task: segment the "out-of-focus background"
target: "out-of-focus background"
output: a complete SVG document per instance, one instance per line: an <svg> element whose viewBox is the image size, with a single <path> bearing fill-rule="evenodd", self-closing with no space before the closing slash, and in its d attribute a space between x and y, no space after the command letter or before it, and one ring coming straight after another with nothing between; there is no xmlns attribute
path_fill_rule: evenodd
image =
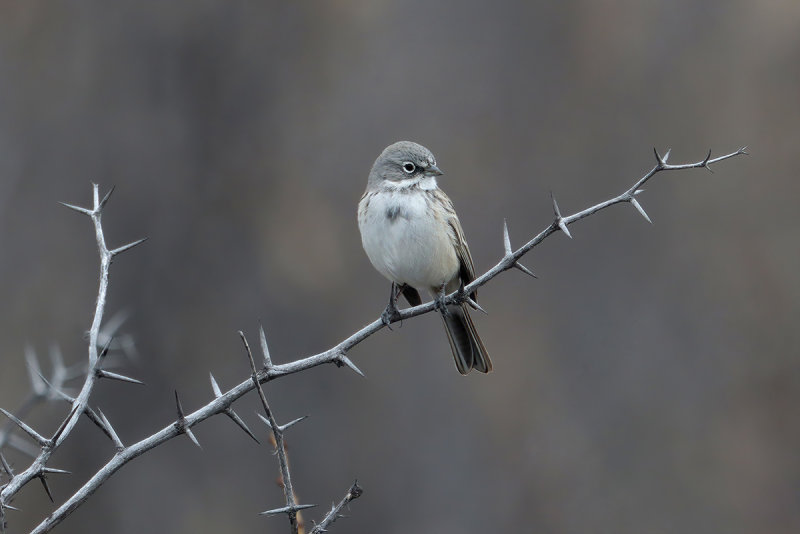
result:
<svg viewBox="0 0 800 534"><path fill-rule="evenodd" d="M324 350L379 315L389 290L362 252L354 213L371 164L386 144L403 138L431 147L446 174L440 182L458 209L479 272L491 267L502 254L502 219L507 218L513 244L519 245L551 222L550 190L567 214L618 194L654 165L652 147L672 148L671 162L691 162L749 145L752 154L703 170L657 175L640 199L655 223L649 226L631 206L617 206L572 226L573 241L557 233L525 258L540 280L511 270L480 292L489 315L475 319L496 366L492 375L459 376L454 367L439 319L432 314L380 332L349 353L368 378L329 365L269 384L265 390L280 420L312 415L288 435L295 485L301 500L322 505L304 516L314 520L358 478L366 493L331 532L466 533L517 531L565 533L800 532L800 388L798 150L800 143L800 4L793 2L597 2L349 1L335 2L4 2L0 8L0 406L14 410L29 392L23 353L31 345L48 373L48 352L57 344L70 364L84 361L98 274L93 232L88 220L58 205L57 200L88 206L92 181L116 189L103 222L111 246L149 235L147 244L118 258L113 268L107 309L131 314L122 331L135 337L138 357L122 368L147 387L102 382L93 397L129 444L174 420L173 390L179 390L187 411L210 401L209 371L225 389L247 378L248 368L236 331L243 328L253 344L263 321L275 361L284 362ZM286 532L285 518L264 518L256 513L282 504L275 458L220 416L194 428L204 450L176 439L129 464L58 528L60 532ZM49 479L58 504L114 453L111 443L86 420L51 462L75 475ZM34 483L19 495L9 519L11 532L26 532L53 508ZM52 432L68 408L48 404L27 420L43 432ZM265 441L252 393L235 406ZM5 453L20 470L26 457L10 449Z"/></svg>

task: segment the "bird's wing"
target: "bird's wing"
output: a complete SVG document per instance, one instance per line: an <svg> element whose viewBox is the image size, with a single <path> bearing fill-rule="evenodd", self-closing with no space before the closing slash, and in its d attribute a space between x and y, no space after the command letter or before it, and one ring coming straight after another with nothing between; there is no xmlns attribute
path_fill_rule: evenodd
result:
<svg viewBox="0 0 800 534"><path fill-rule="evenodd" d="M459 275L462 283L466 285L472 282L475 278L475 272L473 260L467 243L464 234L462 227L453 207L452 203L448 197L442 193L443 202L449 214L448 223L452 231L454 238L453 244L460 262ZM469 296L477 301L477 292L475 291Z"/></svg>

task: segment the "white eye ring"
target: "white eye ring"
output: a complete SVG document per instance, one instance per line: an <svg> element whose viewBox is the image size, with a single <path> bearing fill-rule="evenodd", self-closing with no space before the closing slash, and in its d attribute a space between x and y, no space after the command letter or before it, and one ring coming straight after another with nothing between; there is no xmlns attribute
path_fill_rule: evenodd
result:
<svg viewBox="0 0 800 534"><path fill-rule="evenodd" d="M411 162L404 162L402 166L403 170L406 174L412 174L415 172L416 168L415 164Z"/></svg>

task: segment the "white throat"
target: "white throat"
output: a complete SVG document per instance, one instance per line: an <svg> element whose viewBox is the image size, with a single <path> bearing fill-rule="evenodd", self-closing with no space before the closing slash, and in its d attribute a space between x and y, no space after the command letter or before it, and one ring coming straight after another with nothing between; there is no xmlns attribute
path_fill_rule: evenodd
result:
<svg viewBox="0 0 800 534"><path fill-rule="evenodd" d="M381 182L384 189L395 191L400 191L409 189L415 187L427 191L436 189L438 186L435 176L423 176L425 175L414 178L400 181L384 180Z"/></svg>

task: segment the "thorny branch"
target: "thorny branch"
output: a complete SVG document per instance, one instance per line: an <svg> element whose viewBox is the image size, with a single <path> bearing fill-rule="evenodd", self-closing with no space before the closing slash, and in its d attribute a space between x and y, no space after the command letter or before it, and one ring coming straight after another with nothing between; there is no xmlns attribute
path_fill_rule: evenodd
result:
<svg viewBox="0 0 800 534"><path fill-rule="evenodd" d="M212 377L215 395L213 400L191 413L185 415L179 407L179 416L175 422L136 443L124 447L116 438L117 453L61 506L53 512L31 532L37 533L48 532L85 501L107 480L123 466L138 456L189 430L193 426L215 415L223 413L236 420L232 415L232 404L259 384L328 363L333 363L338 367L346 366L363 376L361 372L346 355L349 350L384 327L383 321L378 318L329 349L320 353L283 364L273 364L265 348L265 366L260 370L253 369L253 375L225 393L221 392ZM533 276L531 271L519 263L520 258L559 229L571 238L568 225L618 203L630 203L646 220L651 221L636 198L642 191L641 187L659 172L699 168L710 169L710 165L746 153L744 147L735 152L712 159L710 152L701 162L673 165L667 163L669 152L663 157L656 152L656 165L632 186L621 194L571 215L563 216L553 197L554 219L546 228L516 250L512 250L507 227L504 223L504 255L499 262L468 285L446 296L444 303L470 302L468 295L506 270L514 268ZM0 515L4 508L10 508L10 500L24 484L44 473L44 464L55 446L63 441L79 415L85 411L89 394L97 375L91 367L80 395L74 400L72 412L52 438L43 440L42 453L26 471L15 476L9 473L11 479L0 493ZM139 242L111 251L106 250L99 217L109 195L99 202L95 185L94 210L68 206L91 217L95 225L101 260L101 281L95 318L90 335L90 366L95 366L102 358L97 346L97 329L101 320L108 280L108 266L112 257ZM361 494L361 489L355 483L342 502L334 508L312 532L320 533L339 516L341 508ZM397 320L407 319L436 310L435 302L430 302L399 311ZM287 507L267 512L291 514L301 508L287 498Z"/></svg>
<svg viewBox="0 0 800 534"><path fill-rule="evenodd" d="M139 244L145 240L139 240L112 250L108 249L104 238L101 220L103 210L113 190L113 188L100 200L98 185L93 184L93 206L92 210L69 205L65 205L90 217L94 226L97 244L100 257L100 280L94 317L89 333L89 362L85 380L78 396L72 400L72 409L51 438L45 438L11 414L3 410L4 414L37 442L41 446L41 451L28 468L15 476L8 475L10 479L0 492L0 514L4 508L8 508L13 498L27 483L36 478L40 480L52 501L52 496L46 481L46 473L61 472L45 466L51 456L69 435L77 422L80 416L89 410L88 402L97 379L102 378L104 372L100 366L108 351L108 343L103 349L99 348L98 341L105 307L109 276L109 269L112 259L117 255Z"/></svg>
<svg viewBox="0 0 800 534"><path fill-rule="evenodd" d="M258 373L250 347L243 332L238 331L247 353L252 373L251 380L258 393L266 418L262 417L263 422L271 429L275 442L275 447L278 458L282 482L286 503L285 507L262 512L261 515L275 515L283 512L288 515L292 534L298 534L299 525L298 512L303 509L309 508L316 505L298 505L295 496L292 485L284 438L285 430L306 418L304 417L298 418L284 425L278 424L270 408L258 377ZM269 365L270 359L263 328L260 331L263 351L265 356L265 366Z"/></svg>

